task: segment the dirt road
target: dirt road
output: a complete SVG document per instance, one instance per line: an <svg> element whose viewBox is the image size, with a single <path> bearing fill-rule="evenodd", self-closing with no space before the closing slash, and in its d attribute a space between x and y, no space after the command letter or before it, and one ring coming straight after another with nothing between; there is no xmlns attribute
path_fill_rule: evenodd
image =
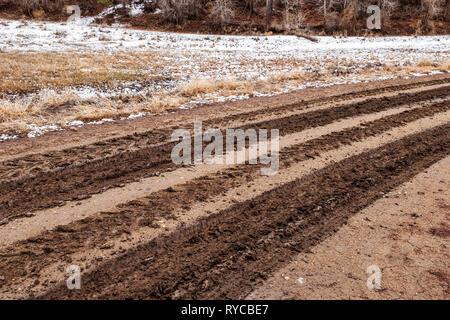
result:
<svg viewBox="0 0 450 320"><path fill-rule="evenodd" d="M154 119L138 129L106 126L88 139L89 128L70 133L57 133L37 139L31 144L20 140L5 143L0 157L0 298L101 299L133 298L148 299L192 298L197 299L225 298L241 299L258 295L251 293L266 285L271 277L294 261L299 254L310 252L342 229L349 220L436 163L450 157L450 76L442 75L413 79L396 84L391 82L319 89L312 94L281 96L276 104L271 100L254 102L241 102L214 112L214 107ZM177 128L193 129L193 120L203 120L204 128L280 129L280 172L270 177L260 176L261 165L216 165L176 166L169 157L175 144L169 136ZM66 270L71 264L82 268L82 290L67 290ZM444 224L438 238L448 237L448 227ZM448 167L441 170L442 181L450 175ZM448 209L450 199L443 197L442 204ZM442 293L448 297L448 287L442 283ZM443 260L448 249L441 247ZM271 296L266 290L259 297Z"/></svg>

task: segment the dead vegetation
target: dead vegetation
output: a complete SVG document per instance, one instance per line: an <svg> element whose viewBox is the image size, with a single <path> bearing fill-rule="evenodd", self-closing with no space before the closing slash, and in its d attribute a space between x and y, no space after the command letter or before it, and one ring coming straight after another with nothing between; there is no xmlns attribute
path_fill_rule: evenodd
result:
<svg viewBox="0 0 450 320"><path fill-rule="evenodd" d="M74 120L81 120L86 122L104 119L117 119L142 112L156 114L178 109L182 105L190 106L229 99L238 99L251 97L257 95L271 95L298 88L307 83L330 84L348 79L374 79L381 76L405 76L418 73L427 74L436 71L449 72L450 64L449 60L434 61L422 59L413 64L398 65L388 62L384 64L360 67L353 61L346 59L328 59L319 61L296 59L280 59L269 63L270 67L266 78L252 79L239 78L238 74L225 78L192 78L187 81L177 77L169 78L160 76L162 70L179 70L181 75L191 72L181 62L177 63L166 59L167 53L148 52L142 53L118 52L113 54L83 53L20 53L16 52L0 53L0 132L25 132L30 124L38 125L57 124L63 127ZM201 71L215 70L217 61L204 59L201 66ZM134 92L122 91L123 87L128 87L145 88ZM241 61L244 65L258 63L257 59L253 61ZM94 92L93 96L83 94L84 87L89 92ZM172 86L164 88L165 81L171 82Z"/></svg>
<svg viewBox="0 0 450 320"><path fill-rule="evenodd" d="M255 88L250 81L228 80L201 79L195 79L186 84L181 87L180 91L183 96L188 97L198 96L200 94L206 94L216 92L224 92L226 96L232 94L252 94Z"/></svg>
<svg viewBox="0 0 450 320"><path fill-rule="evenodd" d="M0 66L0 95L11 94L24 94L34 92L46 88L56 89L71 86L88 86L105 85L112 87L126 81L146 81L157 80L161 77L151 68L157 68L164 61L160 57L163 53L154 52L144 53L138 55L122 54L80 54L71 52L65 53L41 53L35 54L15 52L1 53Z"/></svg>

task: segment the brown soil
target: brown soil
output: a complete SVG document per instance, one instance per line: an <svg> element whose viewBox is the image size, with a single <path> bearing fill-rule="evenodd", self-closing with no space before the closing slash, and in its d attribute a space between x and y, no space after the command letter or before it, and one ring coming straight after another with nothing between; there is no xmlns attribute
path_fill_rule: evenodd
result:
<svg viewBox="0 0 450 320"><path fill-rule="evenodd" d="M146 299L151 298L236 299L243 298L256 286L266 279L273 271L289 262L294 253L308 250L341 227L349 217L437 161L448 155L450 151L450 126L446 125L404 139L359 156L353 157L319 171L305 178L275 189L250 201L238 204L227 210L215 213L188 228L182 228L168 236L156 239L106 263L96 270L85 275L85 285L82 291L72 291L68 293L65 283L45 294L41 298L81 298Z"/></svg>
<svg viewBox="0 0 450 320"><path fill-rule="evenodd" d="M173 126L179 126L186 127L186 123L191 123L196 119L204 121L216 118L227 118L231 120L236 116L257 111L259 115L264 115L271 110L277 110L276 115L285 114L284 108L294 105L302 105L306 108L310 107L317 103L324 103L333 104L345 101L351 101L355 98L363 99L370 96L375 96L379 94L395 94L401 91L413 89L420 91L420 87L438 85L448 83L448 74L406 79L398 79L374 81L369 83L346 84L320 88L309 88L269 97L253 98L243 101L221 103L203 106L188 110L182 110L164 115L158 115L130 120L119 121L114 123L106 123L101 126L89 125L60 132L51 132L34 139L21 138L2 142L0 152L0 161L18 158L28 154L37 154L36 149L42 153L47 153L63 149L88 146L100 141L104 143L119 138L128 137L138 134L145 134L150 131ZM76 152L82 152L81 148Z"/></svg>
<svg viewBox="0 0 450 320"><path fill-rule="evenodd" d="M171 151L176 143L166 142L175 128L169 128L158 132L152 131L145 134L106 142L97 143L93 146L66 150L56 153L39 155L39 159L45 159L45 165L36 161L33 156L3 162L2 176L6 179L0 183L3 192L0 196L0 218L17 218L29 211L60 205L67 201L84 199L89 196L135 180L175 169L177 167L170 160ZM402 94L393 97L368 99L363 102L335 107L256 123L241 127L245 129L251 128L260 129L280 129L281 136L311 128L322 126L337 120L352 116L377 112L407 104L415 103L448 96L450 92L450 87L445 87L409 94ZM222 118L204 122L205 128L215 127L221 124ZM234 116L232 120L252 119L252 115L247 113L239 116ZM80 150L84 153L86 158L82 159ZM124 146L124 141L134 149Z"/></svg>
<svg viewBox="0 0 450 320"><path fill-rule="evenodd" d="M448 236L434 230L444 230L450 218L450 177L448 173L450 166L450 157L447 157L382 198L350 219L347 225L341 228L337 233L308 252L298 254L289 265L279 270L266 282L249 295L247 299L446 299L450 299ZM369 276L366 269L372 265L377 265L381 271L381 290L368 290L366 283Z"/></svg>
<svg viewBox="0 0 450 320"><path fill-rule="evenodd" d="M309 96L300 94L294 99L286 99L267 108L259 98L246 102L252 107L221 110L222 106L210 106L203 110L192 110L182 116L141 129L135 134L122 134L106 140L110 127L104 126L101 139L55 148L68 133L62 132L37 139L34 148L21 149L13 146L22 140L5 143L3 161L0 165L0 184L4 191L0 203L0 234L17 232L16 240L0 239L0 297L7 298L227 298L244 298L289 264L300 253L307 253L340 231L347 220L433 164L449 155L450 144L448 75L405 81L397 86L390 82L365 85L345 91L340 87L319 89ZM281 134L280 171L276 176L263 177L258 174L262 165L218 166L175 167L169 160L172 145L166 140L175 127L192 128L192 121L203 111L204 127L278 128ZM82 265L82 290L73 293L64 286L65 269L72 264ZM428 235L440 238L448 236L448 224L435 224L427 228ZM105 211L96 206L97 199L117 203ZM443 280L441 269L432 269L429 274ZM90 209L87 216L77 212L78 207ZM40 149L46 140L50 149Z"/></svg>

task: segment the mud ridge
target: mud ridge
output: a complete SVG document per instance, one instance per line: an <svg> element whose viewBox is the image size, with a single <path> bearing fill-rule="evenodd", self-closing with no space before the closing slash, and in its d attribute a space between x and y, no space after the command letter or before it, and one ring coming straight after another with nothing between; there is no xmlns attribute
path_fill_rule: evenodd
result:
<svg viewBox="0 0 450 320"><path fill-rule="evenodd" d="M6 180L18 177L27 174L31 175L40 172L54 171L55 169L62 168L98 159L102 159L113 156L119 153L127 151L134 151L151 146L157 147L162 144L167 143L170 139L170 134L176 129L180 128L180 125L158 128L142 133L135 133L132 135L101 141L89 145L65 149L58 151L28 155L4 161L0 163L0 180ZM407 85L386 87L382 88L321 98L308 101L302 101L292 104L271 108L236 114L204 121L207 128L220 127L226 127L236 121L248 121L257 118L258 116L279 115L288 112L304 110L313 105L333 102L336 103L347 100L369 96L382 93L400 91L415 88L424 85L429 86L443 84L450 82L450 78L425 82L414 83Z"/></svg>
<svg viewBox="0 0 450 320"><path fill-rule="evenodd" d="M82 199L114 187L146 177L160 174L161 172L174 170L178 167L170 161L170 153L176 142L151 146L135 151L125 151L104 159L97 159L87 162L79 161L64 168L48 172L39 172L35 175L20 177L10 181L3 181L0 185L3 191L0 197L0 218L7 218L12 219L21 217L25 212L62 205L66 201ZM241 127L243 129L251 128L280 129L281 136L311 128L322 126L337 120L352 116L373 113L404 105L442 97L447 97L450 91L450 86L408 94L400 94L396 96L385 98L376 98L353 104L295 115L279 119L275 119Z"/></svg>
<svg viewBox="0 0 450 320"><path fill-rule="evenodd" d="M5 277L5 281L0 283L9 286L14 278L19 274L32 279L38 276L45 267L53 263L63 261L71 263L71 254L105 246L108 242L113 241L142 227L158 228L157 219L177 219L175 213L189 208L196 202L203 203L218 195L225 194L228 190L257 179L260 165L242 165L237 167L224 170L211 175L195 179L171 189L155 192L144 198L134 200L119 206L116 211L104 212L69 224L16 243L0 251L3 263L0 269L0 273ZM450 106L446 103L438 103L433 105L407 111L386 117L351 128L331 133L309 141L283 149L281 156L281 169L289 168L293 163L304 161L325 152L356 141L361 141L368 137L377 135L396 127L402 126L409 122L447 110Z"/></svg>
<svg viewBox="0 0 450 320"><path fill-rule="evenodd" d="M64 283L41 297L54 299L69 298L132 298L136 299L185 298L203 299L214 298L242 298L280 267L288 263L295 253L306 250L334 232L352 215L375 201L383 195L449 154L450 150L450 125L444 125L400 140L329 166L310 175L279 187L253 199L200 220L193 226L157 239L128 252L118 258L108 261L97 269L84 275L84 285L81 291L68 291Z"/></svg>

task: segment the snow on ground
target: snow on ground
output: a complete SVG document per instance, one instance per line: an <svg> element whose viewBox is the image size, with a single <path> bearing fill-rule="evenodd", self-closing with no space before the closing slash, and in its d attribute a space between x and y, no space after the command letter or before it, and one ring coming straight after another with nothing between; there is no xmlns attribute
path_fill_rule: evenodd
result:
<svg viewBox="0 0 450 320"><path fill-rule="evenodd" d="M442 52L450 52L450 36L396 37L365 38L357 37L346 38L318 37L319 42L315 43L305 39L292 36L225 36L169 33L127 29L116 27L107 27L92 25L81 25L74 23L61 23L14 21L0 19L0 50L7 51L78 51L82 50L91 51L134 50L132 51L167 50L174 52L184 52L188 50L192 53L200 53L210 57L219 58L233 56L235 60L241 55L249 55L255 57L270 59L296 57L329 57L345 55L350 58L363 62L366 57L394 57L400 53L411 51L411 55L425 57L431 53Z"/></svg>
<svg viewBox="0 0 450 320"><path fill-rule="evenodd" d="M75 24L88 25L93 24L96 19L100 19L105 17L109 15L114 15L114 18L118 18L120 16L115 12L123 7L123 4L113 6L109 7L102 12L96 16L92 17L80 17L80 19L73 21ZM144 11L144 3L139 3L135 1L130 4L127 4L125 8L128 9L128 14L134 17L141 15ZM120 24L114 24L117 26L123 26Z"/></svg>
<svg viewBox="0 0 450 320"><path fill-rule="evenodd" d="M65 52L69 51L84 52L112 52L116 51L145 52L152 51L165 52L168 60L176 65L183 65L183 70L170 70L172 76L184 78L209 78L218 79L237 76L242 79L263 79L274 71L283 72L290 71L290 67L282 64L283 68L276 70L277 62L294 59L313 60L319 63L326 60L341 60L346 59L353 62L353 68L362 68L370 63L381 63L394 60L399 65L425 59L434 60L437 56L450 55L450 36L421 37L349 38L320 37L317 43L293 36L223 36L167 33L125 29L116 27L107 27L61 23L27 22L0 20L0 51L42 52L47 51ZM217 67L205 69L201 67L206 60L214 60ZM245 65L241 62L252 62Z"/></svg>
<svg viewBox="0 0 450 320"><path fill-rule="evenodd" d="M342 78L341 83L358 82L396 76L390 75L362 78L351 74L356 71L389 63L399 66L416 63L421 60L437 63L450 59L450 36L402 37L387 37L371 38L353 37L349 38L319 37L317 43L293 36L228 36L166 33L93 25L89 21L68 23L33 22L0 20L0 52L65 52L83 52L94 53L129 52L136 55L140 52L153 52L164 53L164 65L160 71L161 75L174 79L164 89L174 90L182 84L194 79L233 79L254 81L267 79L274 75L293 71L291 63L297 61L308 61L294 71L312 73L334 64L336 69L344 68L350 75ZM91 98L95 96L112 96L123 93L123 87L121 92L98 92L98 88L82 87L73 89L82 98ZM218 97L211 94L195 100L189 105L184 105L180 108L192 107L192 105L217 101L246 99L249 95ZM305 82L295 86L286 87L281 92L312 86L331 85L336 83ZM43 131L58 130L50 125L44 128L34 128L35 135L40 135ZM139 94L149 89L144 87L137 89L134 83L132 92ZM142 8L136 7L133 12L138 15ZM0 136L0 140L10 139L12 136ZM255 95L265 95L256 91ZM152 90L159 90L157 85ZM143 116L139 114L131 116Z"/></svg>
<svg viewBox="0 0 450 320"><path fill-rule="evenodd" d="M391 61L399 65L416 62L422 59L435 60L450 56L450 36L421 37L349 38L320 37L317 43L293 36L223 36L169 33L134 30L116 27L107 27L66 23L28 22L0 20L0 51L41 52L122 52L164 52L169 65L180 66L184 68L170 68L161 72L180 81L194 79L217 79L236 78L244 80L253 80L264 79L274 74L292 71L291 66L285 61L300 60L315 61L298 71L313 71L328 61L351 61L353 69L361 69L370 64L385 63ZM210 65L213 60L215 66L204 67L206 60ZM83 91L89 91L89 88L84 88ZM172 87L178 83L171 83Z"/></svg>

